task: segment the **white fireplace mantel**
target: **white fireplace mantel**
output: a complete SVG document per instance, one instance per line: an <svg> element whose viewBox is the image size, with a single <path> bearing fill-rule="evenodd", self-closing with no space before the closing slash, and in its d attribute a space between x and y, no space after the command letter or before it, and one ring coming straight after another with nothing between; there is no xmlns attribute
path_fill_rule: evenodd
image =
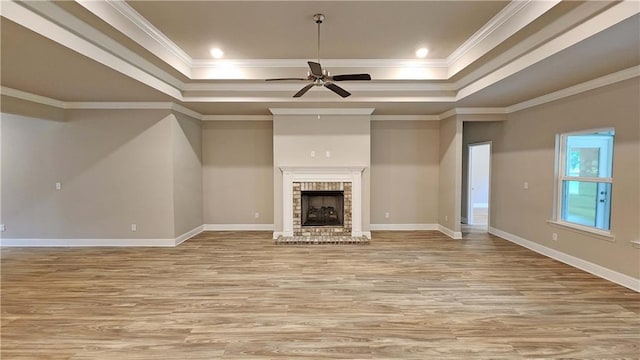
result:
<svg viewBox="0 0 640 360"><path fill-rule="evenodd" d="M283 176L283 236L293 236L293 182L352 182L352 236L362 236L362 173L367 166L319 167L280 166Z"/></svg>

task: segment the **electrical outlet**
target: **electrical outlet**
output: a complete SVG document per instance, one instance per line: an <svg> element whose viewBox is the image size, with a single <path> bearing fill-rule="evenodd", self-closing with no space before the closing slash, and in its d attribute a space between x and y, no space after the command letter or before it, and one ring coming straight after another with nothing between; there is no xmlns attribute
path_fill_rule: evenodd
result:
<svg viewBox="0 0 640 360"><path fill-rule="evenodd" d="M57 190L61 190L61 182L56 182L55 185L55 189Z"/></svg>
<svg viewBox="0 0 640 360"><path fill-rule="evenodd" d="M385 218L390 218L390 213L389 212L385 212Z"/></svg>
<svg viewBox="0 0 640 360"><path fill-rule="evenodd" d="M529 185L528 182L524 182L523 185L523 189L529 189Z"/></svg>
<svg viewBox="0 0 640 360"><path fill-rule="evenodd" d="M326 158L330 158L331 156L331 151L328 150L325 152Z"/></svg>
<svg viewBox="0 0 640 360"><path fill-rule="evenodd" d="M310 153L310 155L313 159L316 155L316 152L312 150Z"/></svg>
<svg viewBox="0 0 640 360"><path fill-rule="evenodd" d="M254 218L257 219L261 216L260 215L259 212L255 212L254 214Z"/></svg>
<svg viewBox="0 0 640 360"><path fill-rule="evenodd" d="M445 221L448 221L448 217L449 216L445 215Z"/></svg>
<svg viewBox="0 0 640 360"><path fill-rule="evenodd" d="M4 224L0 224L0 232L5 232L6 230L6 228Z"/></svg>
<svg viewBox="0 0 640 360"><path fill-rule="evenodd" d="M552 233L552 239L553 241L557 241L558 240L558 236L557 233Z"/></svg>
<svg viewBox="0 0 640 360"><path fill-rule="evenodd" d="M135 224L131 224L131 230L132 232L136 232L137 230L137 225Z"/></svg>

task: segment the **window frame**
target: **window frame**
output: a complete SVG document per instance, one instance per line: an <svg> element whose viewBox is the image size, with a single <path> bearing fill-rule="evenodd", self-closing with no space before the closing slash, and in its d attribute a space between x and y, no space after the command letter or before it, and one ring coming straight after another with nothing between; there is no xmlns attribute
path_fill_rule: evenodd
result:
<svg viewBox="0 0 640 360"><path fill-rule="evenodd" d="M608 213L609 211L609 229L607 230L593 226L590 226L568 221L562 219L564 195L564 183L570 181L576 181L609 184L610 188L613 189L613 157L615 145L615 128L610 127L565 132L556 134L555 163L554 179L555 177L554 193L553 220L550 222L560 225L609 238L613 237L610 220L612 209L612 189L609 195ZM600 132L606 132L608 131L614 132L614 139L611 151L611 177L590 177L570 176L566 175L567 143L568 136L583 135L588 135Z"/></svg>

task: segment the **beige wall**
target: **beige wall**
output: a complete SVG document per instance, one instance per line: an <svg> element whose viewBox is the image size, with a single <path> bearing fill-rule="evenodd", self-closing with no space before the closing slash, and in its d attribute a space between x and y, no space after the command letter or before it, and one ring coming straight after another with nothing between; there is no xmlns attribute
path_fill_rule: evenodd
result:
<svg viewBox="0 0 640 360"><path fill-rule="evenodd" d="M65 113L66 121L57 121L2 113L2 223L6 225L6 232L1 235L5 238L77 238L82 239L105 238L174 238L173 216L172 157L170 142L171 124L168 111L132 110L70 110ZM137 223L137 232L130 232L131 223ZM61 190L55 190L55 182L61 182Z"/></svg>
<svg viewBox="0 0 640 360"><path fill-rule="evenodd" d="M461 173L462 163L461 159L462 145L462 122L454 116L441 121L439 136L439 185L438 200L439 208L438 212L439 216L439 224L455 233L460 232L460 212L461 190Z"/></svg>
<svg viewBox="0 0 640 360"><path fill-rule="evenodd" d="M202 155L202 133L200 121L178 113L171 115L173 130L173 191L174 233L176 237L203 225L203 196Z"/></svg>
<svg viewBox="0 0 640 360"><path fill-rule="evenodd" d="M636 78L512 114L505 123L475 123L465 124L465 143L489 140L493 140L491 203L491 226L495 228L579 258L636 278L640 278L640 249L632 247L629 241L640 240L640 115L638 101L640 94L640 84ZM593 129L614 126L616 133L614 151L614 182L612 192L611 232L616 236L614 242L547 223L552 217L553 206L555 135L564 132ZM552 241L553 232L558 233L558 241ZM529 183L529 190L522 189L525 181Z"/></svg>
<svg viewBox="0 0 640 360"><path fill-rule="evenodd" d="M485 141L484 139L498 139L496 141L500 141L501 137L502 126L501 123L504 120L500 120L496 122L483 122L481 125L476 122L463 122L463 134L462 157L462 165L461 206L461 217L466 218L468 210L468 175L469 165L468 161L469 153L469 145ZM494 145L492 142L491 147L492 154ZM473 130L469 131L470 126Z"/></svg>
<svg viewBox="0 0 640 360"><path fill-rule="evenodd" d="M271 121L209 121L203 123L202 136L204 212L204 224L273 224L273 127ZM259 212L260 218L254 218L255 212Z"/></svg>
<svg viewBox="0 0 640 360"><path fill-rule="evenodd" d="M371 121L371 224L438 224L439 153L439 121ZM389 212L389 218L385 218L385 212Z"/></svg>
<svg viewBox="0 0 640 360"><path fill-rule="evenodd" d="M320 120L314 115L275 115L273 122L273 168L274 220L275 231L282 231L283 224L282 213L282 173L279 166L364 166L363 178L362 231L369 231L370 217L370 196L371 128L369 115L322 115ZM311 151L316 151L316 156L311 158ZM330 157L325 156L326 151L332 152Z"/></svg>

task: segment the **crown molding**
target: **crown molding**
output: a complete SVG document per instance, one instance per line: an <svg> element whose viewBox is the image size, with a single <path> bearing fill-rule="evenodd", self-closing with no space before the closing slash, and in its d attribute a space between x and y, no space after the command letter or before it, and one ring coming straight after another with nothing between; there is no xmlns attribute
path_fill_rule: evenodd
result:
<svg viewBox="0 0 640 360"><path fill-rule="evenodd" d="M376 108L269 108L270 112L274 115L371 115Z"/></svg>
<svg viewBox="0 0 640 360"><path fill-rule="evenodd" d="M204 115L202 119L204 121L272 121L274 116L270 115Z"/></svg>
<svg viewBox="0 0 640 360"><path fill-rule="evenodd" d="M188 83L183 86L182 91L198 91L202 92L211 91L238 91L263 91L267 92L290 91L299 90L300 86L308 80L297 82L293 81L289 82L268 82L264 81L258 82L234 83L230 82L217 83ZM353 90L366 92L385 91L398 92L421 91L456 91L455 85L450 83L429 83L425 82L411 83L388 83L371 81L373 82L353 82L349 83L349 89Z"/></svg>
<svg viewBox="0 0 640 360"><path fill-rule="evenodd" d="M318 108L270 108L271 114L284 115L324 115L335 114L337 110L344 115L371 115L371 119L375 121L390 121L394 120L417 121L432 121L443 120L455 115L503 115L513 113L595 89L638 77L640 77L640 65L638 65L579 84L507 107L478 107L454 108L437 115L372 115L374 108L348 108L340 109ZM173 102L66 102L3 86L0 89L0 95L7 96L67 110L76 109L118 109L122 110L145 109L158 109L175 111L203 121L245 120L254 121L268 121L272 119L272 115L204 115ZM236 101L246 101L251 98L237 98ZM396 98L390 98L392 102Z"/></svg>
<svg viewBox="0 0 640 360"><path fill-rule="evenodd" d="M538 1L532 0L524 1L512 1L495 16L452 53L447 59L449 67L448 78L450 78L474 62L511 36L525 27L541 16L556 5L562 1L558 0Z"/></svg>
<svg viewBox="0 0 640 360"><path fill-rule="evenodd" d="M76 2L121 32L129 37L143 47L147 49L178 71L187 77L191 77L192 58L164 34L124 1L120 0L101 1L89 0L76 0Z"/></svg>
<svg viewBox="0 0 640 360"><path fill-rule="evenodd" d="M411 66L417 67L440 68L447 68L448 64L446 59L322 59L322 63L323 67L343 68L364 68L368 67L383 68L393 68ZM303 68L308 70L307 63L310 59L226 59L222 60L210 59L194 59L192 62L192 68L200 68L223 67L234 66L242 68Z"/></svg>
<svg viewBox="0 0 640 360"><path fill-rule="evenodd" d="M89 0L78 0L79 4L126 35L192 80L199 79L226 78L212 70L233 67L236 71L234 77L242 76L242 69L277 68L306 69L305 65L308 59L227 59L223 60L207 59L194 59L133 8L122 0L115 0L102 2ZM421 68L421 78L433 80L446 80L485 54L502 41L530 23L556 4L560 0L538 1L529 0L525 1L512 1L486 24L466 41L446 59L322 59L323 66L334 68L371 68L390 69ZM396 76L408 75L406 72L399 71ZM419 76L415 73L407 72L413 76Z"/></svg>
<svg viewBox="0 0 640 360"><path fill-rule="evenodd" d="M454 108L438 115L438 120L443 120L456 115L503 115L508 114L507 108L501 107L470 107L466 108Z"/></svg>
<svg viewBox="0 0 640 360"><path fill-rule="evenodd" d="M178 88L182 86L181 82L156 67L108 37L87 24L77 19L51 2L27 2L3 1L1 11L2 16L18 24L89 58L147 85L176 99L180 99L181 93Z"/></svg>
<svg viewBox="0 0 640 360"><path fill-rule="evenodd" d="M372 115L371 118L372 121L436 121L440 120L439 115Z"/></svg>
<svg viewBox="0 0 640 360"><path fill-rule="evenodd" d="M609 85L619 82L631 79L636 77L640 77L640 65L639 65L594 79L571 87L560 90L532 99L510 106L506 108L508 113L512 113L530 108L554 101Z"/></svg>
<svg viewBox="0 0 640 360"><path fill-rule="evenodd" d="M456 101L462 99L512 75L561 51L602 31L639 13L640 13L640 7L637 2L631 1L625 1L616 3L609 8L580 24L561 34L544 44L536 48L525 55L518 58L473 82L458 91Z"/></svg>
<svg viewBox="0 0 640 360"><path fill-rule="evenodd" d="M7 96L39 104L45 105L62 109L66 109L66 103L62 101L47 97L38 95L31 93L7 87L1 86L0 89L0 95Z"/></svg>

